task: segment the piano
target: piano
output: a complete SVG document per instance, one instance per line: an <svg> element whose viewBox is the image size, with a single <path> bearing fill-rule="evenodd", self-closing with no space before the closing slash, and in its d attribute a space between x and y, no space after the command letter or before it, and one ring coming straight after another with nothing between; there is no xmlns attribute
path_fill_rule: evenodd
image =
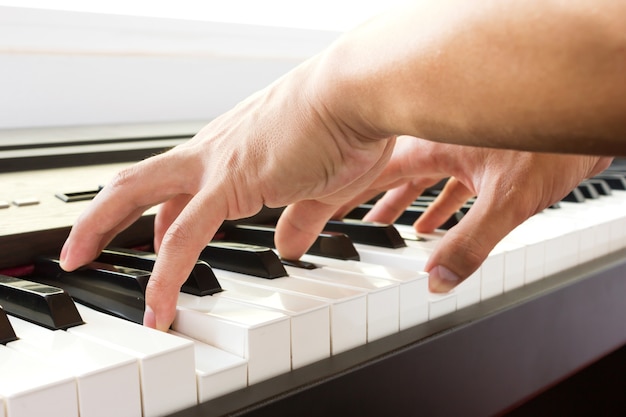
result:
<svg viewBox="0 0 626 417"><path fill-rule="evenodd" d="M22 416L19 406L34 405L20 398L19 387L34 378L57 384L54 392L43 389L47 415L96 415L104 406L87 386L70 366L61 366L60 374L52 373L46 348L62 340L79 344L71 349L78 363L81 352L110 352L102 361L124 373L141 363L138 381L125 376L123 390L106 378L107 392L118 392L115 403L123 403L135 415L199 416L366 415L491 416L512 413L521 405L605 357L624 351L626 332L626 216L622 216L626 193L617 183L608 193L540 212L503 241L477 273L452 294L403 302L400 294L423 290L424 278L417 269L442 231L419 238L402 224L393 225L405 246L393 248L362 242L359 236L328 231L323 238L347 240L362 260L327 259L323 250L305 255L303 260L322 267L311 273L292 265L284 266L288 276L269 280L227 270L218 256L212 269L219 286L209 295L181 294L178 316L170 335L141 327L118 311L103 313L114 301L84 303L82 294L69 289L81 320L54 331L15 316L22 306L7 292L32 280L40 280L39 257L57 255L74 219L117 169L188 139L198 127L196 123L4 132L0 142L0 274L1 304L8 313L0 314L0 327L11 327L15 334L0 345L0 417ZM276 213L270 210L251 219L226 224L215 247L230 249L251 244L232 231L260 228L263 236L249 238L266 240ZM151 251L153 209L111 243L115 248ZM240 383L227 386L224 378L203 397L201 384L210 380L196 370L218 364L238 374ZM249 319L229 328L222 324L249 309L255 319L271 322L271 341L264 340ZM366 330L359 332L359 324L340 328L340 300L364 314ZM249 345L239 352L221 334L209 334L223 325L228 333L240 328ZM284 308L279 314L270 300L252 300L252 293L298 301L301 310ZM607 183L624 178L624 161L618 160L601 177ZM318 327L308 322L303 327L295 321L319 313L337 321ZM393 272L395 281L371 273L366 281L363 264ZM382 322L395 321L392 329L373 326L378 314L391 314ZM307 295L290 287L294 281L316 293ZM46 283L29 287L40 294L52 292ZM149 277L149 270L125 269L132 276ZM321 357L306 350L321 340ZM56 393L66 401L54 410ZM267 345L258 350L251 341L256 338ZM66 353L53 353L59 362L67 361ZM384 285L388 298L375 299ZM150 347L140 346L142 339L151 339ZM301 330L304 343L293 336ZM366 309L381 301L383 308ZM93 409L81 409L91 400ZM208 366L201 359L214 358Z"/></svg>

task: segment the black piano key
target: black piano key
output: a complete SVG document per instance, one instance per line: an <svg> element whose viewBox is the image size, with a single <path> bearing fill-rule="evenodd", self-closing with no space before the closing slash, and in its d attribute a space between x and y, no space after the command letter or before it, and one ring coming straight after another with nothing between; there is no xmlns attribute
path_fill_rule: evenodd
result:
<svg viewBox="0 0 626 417"><path fill-rule="evenodd" d="M320 233L315 241L307 252L309 254L344 260L359 260L360 257L350 237L342 233L327 231ZM230 241L275 248L274 240L275 227L271 226L257 225L237 224L224 229L224 239Z"/></svg>
<svg viewBox="0 0 626 417"><path fill-rule="evenodd" d="M10 342L14 341L18 339L12 326L4 310L0 304L0 344L4 345Z"/></svg>
<svg viewBox="0 0 626 417"><path fill-rule="evenodd" d="M221 229L224 233L224 240L261 246L271 248L275 247L274 240L275 228L272 226L257 225L235 224ZM306 269L316 269L317 266L309 262L305 262L298 260L290 260L280 259L283 265Z"/></svg>
<svg viewBox="0 0 626 417"><path fill-rule="evenodd" d="M308 254L344 260L360 260L360 256L351 239L343 233L328 231L322 231L307 252Z"/></svg>
<svg viewBox="0 0 626 417"><path fill-rule="evenodd" d="M394 223L405 225L412 225L426 210L427 206L423 205L411 205L404 211ZM461 210L459 210L449 217L438 229L448 230L459 222L467 211L469 211L471 204L465 204ZM373 206L369 204L362 204L354 209L346 215L346 218L351 219L362 219Z"/></svg>
<svg viewBox="0 0 626 417"><path fill-rule="evenodd" d="M348 236L353 242L358 243L381 247L394 248L406 247L406 244L397 229L392 225L346 219L345 221L338 221L332 220L328 222L324 228L325 231L329 231L342 233Z"/></svg>
<svg viewBox="0 0 626 417"><path fill-rule="evenodd" d="M561 201L568 202L581 203L585 202L585 198L581 190L577 187L570 191Z"/></svg>
<svg viewBox="0 0 626 417"><path fill-rule="evenodd" d="M610 187L607 183L607 182L601 179L600 179L593 178L586 181L590 184L595 188L599 195L603 196L607 196L612 194L612 191Z"/></svg>
<svg viewBox="0 0 626 417"><path fill-rule="evenodd" d="M203 249L200 259L209 263L212 267L268 279L283 277L288 275L284 267L279 258L273 250L267 247L236 242L212 242Z"/></svg>
<svg viewBox="0 0 626 417"><path fill-rule="evenodd" d="M416 220L426 211L426 207L412 206L406 209L402 214L396 221L395 223L407 225L413 225ZM457 224L462 219L464 215L462 211L458 211L453 214L441 225L437 229L448 230Z"/></svg>
<svg viewBox="0 0 626 417"><path fill-rule="evenodd" d="M352 209L345 217L345 218L354 219L363 219L363 218L370 210L373 206L373 204L362 204Z"/></svg>
<svg viewBox="0 0 626 417"><path fill-rule="evenodd" d="M290 260L282 259L281 262L286 266L291 266L296 268L312 270L319 268L316 264L309 262L298 260Z"/></svg>
<svg viewBox="0 0 626 417"><path fill-rule="evenodd" d="M585 198L588 199L598 199L600 196L598 192L594 186L586 181L582 181L577 187L582 193Z"/></svg>
<svg viewBox="0 0 626 417"><path fill-rule="evenodd" d="M62 269L57 258L52 257L48 258L43 257L36 260L34 272L30 278L35 281L63 288L76 300L97 310L137 323L142 324L145 307L145 290L150 274L146 271L126 267L94 262L72 272L67 272Z"/></svg>
<svg viewBox="0 0 626 417"><path fill-rule="evenodd" d="M105 248L96 261L108 264L117 265L152 272L157 258L156 254L148 252L130 249L118 248ZM210 295L223 291L209 264L203 261L198 261L187 279L181 288L182 292L200 296Z"/></svg>
<svg viewBox="0 0 626 417"><path fill-rule="evenodd" d="M418 198L420 199L414 201L410 206L426 208L427 207L434 201L434 198L426 199L422 199L422 197ZM469 211L473 204L473 201L468 201L467 203L461 206L458 210L459 211L464 215Z"/></svg>
<svg viewBox="0 0 626 417"><path fill-rule="evenodd" d="M275 237L275 227L267 225L239 224L235 224L221 229L224 233L223 239L232 242L236 242L270 248L275 248L274 235Z"/></svg>
<svg viewBox="0 0 626 417"><path fill-rule="evenodd" d="M0 303L6 310L10 314L53 330L65 329L84 323L72 299L68 293L60 288L23 279L0 275Z"/></svg>
<svg viewBox="0 0 626 417"><path fill-rule="evenodd" d="M594 177L594 178L603 180L608 184L611 189L616 190L626 190L626 176L620 174L614 173L609 173L605 172Z"/></svg>

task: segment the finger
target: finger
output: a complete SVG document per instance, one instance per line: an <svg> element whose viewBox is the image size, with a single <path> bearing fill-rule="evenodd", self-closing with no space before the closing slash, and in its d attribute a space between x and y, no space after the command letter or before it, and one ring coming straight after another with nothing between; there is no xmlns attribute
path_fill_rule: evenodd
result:
<svg viewBox="0 0 626 417"><path fill-rule="evenodd" d="M167 201L160 206L156 216L155 215L154 230L154 249L158 254L163 237L170 226L193 197L191 195L181 194Z"/></svg>
<svg viewBox="0 0 626 417"><path fill-rule="evenodd" d="M275 242L277 250L282 258L295 260L299 258L308 250L333 214L337 210L337 206L322 203L315 200L306 200L291 205L286 208L281 215L277 223L275 237Z"/></svg>
<svg viewBox="0 0 626 417"><path fill-rule="evenodd" d="M429 274L429 289L434 292L447 292L472 274L483 262L498 242L529 216L529 212L522 206L524 202L520 197L499 199L494 193L487 195L479 195L471 210L461 220L458 224L446 232L427 262L425 269ZM511 207L520 207L521 209L511 209Z"/></svg>
<svg viewBox="0 0 626 417"><path fill-rule="evenodd" d="M440 193L434 201L416 221L413 226L418 232L425 233L430 233L443 224L471 198L475 194L455 178L451 177L446 183Z"/></svg>
<svg viewBox="0 0 626 417"><path fill-rule="evenodd" d="M61 267L67 271L72 271L96 258L103 248L107 246L117 234L135 222L143 213L148 207L140 207L118 222L115 226L108 230L97 228L104 223L99 220L99 213L95 210L83 213L72 229L62 248L60 255L60 259Z"/></svg>
<svg viewBox="0 0 626 417"><path fill-rule="evenodd" d="M144 325L165 331L169 328L175 316L177 299L180 288L188 276L197 260L201 251L211 239L227 215L226 202L216 194L205 192L199 194L192 198L164 233L157 260L146 289L146 309L144 317Z"/></svg>
<svg viewBox="0 0 626 417"><path fill-rule="evenodd" d="M377 201L372 209L364 216L363 220L390 224L395 222L412 202L424 191L425 187L420 184L413 182L408 182L403 185L386 192L382 198Z"/></svg>
<svg viewBox="0 0 626 417"><path fill-rule="evenodd" d="M189 183L182 174L168 174L172 172L181 172L178 168L180 157L167 158L164 154L129 168L118 173L108 185L103 188L74 225L63 247L61 264L64 269L72 270L92 260L103 247L107 245L114 236L134 222L146 209L162 202L186 189Z"/></svg>

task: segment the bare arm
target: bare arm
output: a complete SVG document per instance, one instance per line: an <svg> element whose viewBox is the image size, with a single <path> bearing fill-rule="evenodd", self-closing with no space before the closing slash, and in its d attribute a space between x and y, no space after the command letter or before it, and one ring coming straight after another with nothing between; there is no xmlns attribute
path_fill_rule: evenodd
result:
<svg viewBox="0 0 626 417"><path fill-rule="evenodd" d="M626 156L626 2L609 0L590 1L582 0L564 2L548 0L480 1L444 0L440 1L417 1L369 23L344 37L327 52L319 68L320 86L329 87L319 93L342 120L353 120L355 130L370 127L375 135L405 134L442 142L537 151L549 151Z"/></svg>
<svg viewBox="0 0 626 417"><path fill-rule="evenodd" d="M209 242L223 220L247 217L262 207L290 205L279 221L275 242L281 254L289 258L299 257L311 244L328 219L339 207L366 191L390 160L396 135L410 135L433 141L523 149L618 155L626 154L626 81L626 40L622 22L626 21L626 2L613 0L568 1L534 0L482 1L444 0L411 2L409 6L376 19L344 37L329 48L207 125L194 139L166 153L144 161L118 174L103 190L75 224L61 253L63 267L70 271L92 260L109 241L150 207L162 203L155 225L155 246L160 252L146 292L146 325L166 330L174 318L178 291L204 245ZM496 225L479 253L446 265L457 244L441 248L431 266L448 268L462 279L485 257L498 238L564 190L546 190L541 202L520 198L526 191L521 187L508 195L529 205L505 223ZM490 153L463 172L472 180L512 176L506 162L482 168L481 164L499 159ZM604 161L580 157L565 185L572 184L595 171ZM464 185L468 191L485 191L487 202L500 183L514 183L515 177L504 180ZM453 146L448 153L453 162L442 162L435 172L455 174L453 167L466 156ZM534 172L544 158L529 158L525 168ZM481 222L479 217L463 227L477 231ZM391 168L405 165L407 159L400 157Z"/></svg>

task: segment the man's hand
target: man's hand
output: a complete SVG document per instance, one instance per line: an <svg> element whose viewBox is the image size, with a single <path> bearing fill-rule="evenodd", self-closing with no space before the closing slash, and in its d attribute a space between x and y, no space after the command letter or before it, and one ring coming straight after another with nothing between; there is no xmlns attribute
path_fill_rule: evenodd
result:
<svg viewBox="0 0 626 417"><path fill-rule="evenodd" d="M73 270L95 258L114 236L135 221L148 208L162 203L155 221L155 247L158 252L158 259L146 291L146 309L144 324L166 331L174 318L178 292L203 248L211 239L224 220L250 217L264 206L281 207L307 198L308 207L315 207L317 219L327 219L336 208L368 185L382 170L392 152L394 140L368 136L368 132L360 132L335 119L333 114L328 111L330 103L320 102L314 78L309 75L310 62L210 123L190 141L168 152L146 160L120 173L102 190L75 224L61 253L61 266L67 270ZM308 224L319 232L325 221Z"/></svg>
<svg viewBox="0 0 626 417"><path fill-rule="evenodd" d="M610 164L611 158L523 152L434 143L411 137L399 137L389 165L367 191L337 212L336 217L341 217L355 205L388 189L363 220L393 223L410 204L428 187L447 177L451 177L436 200L414 225L418 232L430 232L442 224L471 197L477 197L472 207L456 226L447 231L425 267L430 274L429 288L436 292L446 292L466 278L481 265L495 245L511 231L529 217L560 200L582 180L601 172Z"/></svg>

